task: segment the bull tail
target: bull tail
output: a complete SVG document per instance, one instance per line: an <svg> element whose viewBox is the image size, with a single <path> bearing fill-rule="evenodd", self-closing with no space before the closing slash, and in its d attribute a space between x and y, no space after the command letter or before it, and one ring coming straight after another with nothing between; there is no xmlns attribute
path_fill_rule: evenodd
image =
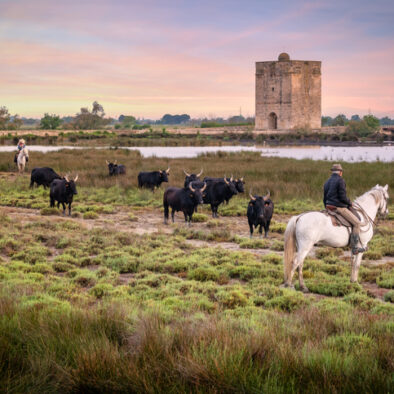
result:
<svg viewBox="0 0 394 394"><path fill-rule="evenodd" d="M285 285L291 277L291 273L297 249L296 240L296 236L295 231L298 217L294 216L289 221L284 234L284 277Z"/></svg>

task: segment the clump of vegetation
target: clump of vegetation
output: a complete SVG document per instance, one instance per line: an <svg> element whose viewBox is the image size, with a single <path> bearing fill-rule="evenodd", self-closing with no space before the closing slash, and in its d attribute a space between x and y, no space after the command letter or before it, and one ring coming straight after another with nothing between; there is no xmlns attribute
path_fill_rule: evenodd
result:
<svg viewBox="0 0 394 394"><path fill-rule="evenodd" d="M88 211L84 213L83 216L84 219L95 219L99 218L99 216L96 212L92 211Z"/></svg>

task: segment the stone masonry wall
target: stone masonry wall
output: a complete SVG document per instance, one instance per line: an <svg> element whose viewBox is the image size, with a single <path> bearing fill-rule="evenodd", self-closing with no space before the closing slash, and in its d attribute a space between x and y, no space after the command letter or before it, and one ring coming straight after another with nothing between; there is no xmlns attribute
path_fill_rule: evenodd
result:
<svg viewBox="0 0 394 394"><path fill-rule="evenodd" d="M276 116L276 128L280 130L305 127L315 129L321 127L321 61L302 61L292 60L282 60L256 63L256 120L255 126L256 130L274 129L274 113Z"/></svg>

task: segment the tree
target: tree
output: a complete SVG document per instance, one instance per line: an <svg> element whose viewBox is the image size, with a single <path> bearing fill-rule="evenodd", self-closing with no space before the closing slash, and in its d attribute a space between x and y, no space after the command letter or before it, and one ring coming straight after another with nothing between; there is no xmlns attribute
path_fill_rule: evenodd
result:
<svg viewBox="0 0 394 394"><path fill-rule="evenodd" d="M84 107L80 109L80 113L76 115L74 122L74 127L80 129L94 129L103 126L108 123L108 119L104 119L105 114L104 109L96 100L92 107L91 113L88 108Z"/></svg>
<svg viewBox="0 0 394 394"><path fill-rule="evenodd" d="M333 119L332 126L345 126L348 122L348 120L344 114L339 114Z"/></svg>
<svg viewBox="0 0 394 394"><path fill-rule="evenodd" d="M46 112L43 118L41 118L40 124L40 128L43 129L50 129L54 130L55 129L61 125L62 121L58 115L50 115L47 113Z"/></svg>
<svg viewBox="0 0 394 394"><path fill-rule="evenodd" d="M322 116L321 119L321 125L324 126L330 126L332 125L332 121L333 121L332 117L328 116Z"/></svg>
<svg viewBox="0 0 394 394"><path fill-rule="evenodd" d="M380 124L383 125L393 125L394 123L394 119L390 119L390 118L386 116L386 117L381 118L380 120Z"/></svg>
<svg viewBox="0 0 394 394"><path fill-rule="evenodd" d="M0 128L1 130L5 130L7 127L8 122L10 121L10 117L11 117L8 110L5 106L1 106L3 107L0 107Z"/></svg>
<svg viewBox="0 0 394 394"><path fill-rule="evenodd" d="M175 115L165 114L162 118L160 122L162 124L170 124L168 125L175 124L179 124L188 122L190 120L190 116L186 114L179 115Z"/></svg>
<svg viewBox="0 0 394 394"><path fill-rule="evenodd" d="M16 114L15 115L11 117L11 120L12 121L8 122L7 127L8 130L19 130L23 123L23 120L18 116L20 115Z"/></svg>
<svg viewBox="0 0 394 394"><path fill-rule="evenodd" d="M380 125L379 119L372 115L365 115L363 118L363 120L368 126L372 131L376 131L379 129Z"/></svg>
<svg viewBox="0 0 394 394"><path fill-rule="evenodd" d="M352 115L351 117L351 121L361 121L361 119L359 115L357 113L356 115Z"/></svg>
<svg viewBox="0 0 394 394"><path fill-rule="evenodd" d="M373 133L373 131L364 120L356 121L351 120L348 124L346 129L346 133L352 136L359 137L365 137Z"/></svg>

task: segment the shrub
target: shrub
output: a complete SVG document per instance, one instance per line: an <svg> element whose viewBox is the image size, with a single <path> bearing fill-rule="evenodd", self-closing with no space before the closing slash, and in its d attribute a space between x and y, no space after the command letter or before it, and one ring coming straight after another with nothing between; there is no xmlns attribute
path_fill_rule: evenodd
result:
<svg viewBox="0 0 394 394"><path fill-rule="evenodd" d="M377 278L376 282L380 287L389 288L391 289L394 288L394 271L392 268L391 270L384 272L382 272L380 276Z"/></svg>
<svg viewBox="0 0 394 394"><path fill-rule="evenodd" d="M277 233L282 234L285 232L287 225L286 223L277 222L273 221L270 226L270 230Z"/></svg>
<svg viewBox="0 0 394 394"><path fill-rule="evenodd" d="M40 210L40 214L44 216L55 215L59 215L59 210L57 208L49 207L45 207Z"/></svg>
<svg viewBox="0 0 394 394"><path fill-rule="evenodd" d="M288 290L284 289L282 295L273 298L267 301L264 305L268 308L275 308L290 312L303 307L307 305L309 302L302 293L292 290Z"/></svg>
<svg viewBox="0 0 394 394"><path fill-rule="evenodd" d="M268 253L262 257L262 261L277 265L281 264L283 261L282 255L281 257L280 255L273 253Z"/></svg>
<svg viewBox="0 0 394 394"><path fill-rule="evenodd" d="M99 216L96 212L92 211L88 211L84 213L83 216L84 219L97 219Z"/></svg>
<svg viewBox="0 0 394 394"><path fill-rule="evenodd" d="M363 254L363 258L367 259L368 260L378 260L382 259L382 253L378 251L368 250Z"/></svg>
<svg viewBox="0 0 394 394"><path fill-rule="evenodd" d="M384 300L387 302L389 302L394 303L394 290L391 290L387 292L384 296Z"/></svg>
<svg viewBox="0 0 394 394"><path fill-rule="evenodd" d="M194 213L192 217L192 221L195 222L207 222L208 220L208 216L204 214L200 213Z"/></svg>
<svg viewBox="0 0 394 394"><path fill-rule="evenodd" d="M215 269L210 267L199 267L195 269L188 272L188 279L193 279L199 281L214 281L218 280L219 276L219 272Z"/></svg>
<svg viewBox="0 0 394 394"><path fill-rule="evenodd" d="M310 290L315 293L338 297L339 296L343 296L353 292L360 291L362 287L357 283L351 283L348 277L338 277L321 273L319 273L312 278L306 280L306 284L309 289Z"/></svg>
<svg viewBox="0 0 394 394"><path fill-rule="evenodd" d="M276 241L278 240L274 241L272 245L271 246L271 250L278 251L284 251L284 242L282 241Z"/></svg>
<svg viewBox="0 0 394 394"><path fill-rule="evenodd" d="M233 290L223 290L219 292L218 291L217 297L219 301L220 304L226 308L233 309L237 307L243 307L247 305L248 301L247 295L240 289L235 289Z"/></svg>
<svg viewBox="0 0 394 394"><path fill-rule="evenodd" d="M110 294L113 289L113 287L111 284L107 283L100 283L91 288L89 292L97 298L101 298Z"/></svg>

